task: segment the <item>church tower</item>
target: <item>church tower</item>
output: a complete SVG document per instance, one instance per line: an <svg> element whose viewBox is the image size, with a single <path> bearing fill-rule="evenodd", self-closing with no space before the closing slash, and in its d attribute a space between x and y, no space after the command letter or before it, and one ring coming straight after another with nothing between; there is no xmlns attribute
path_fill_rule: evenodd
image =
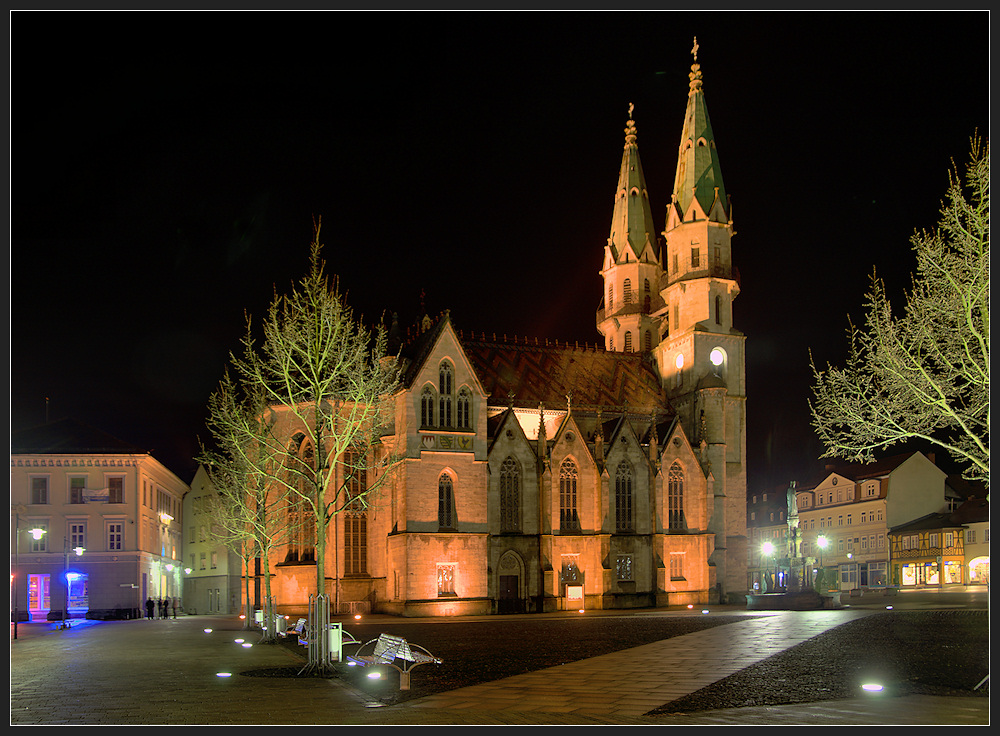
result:
<svg viewBox="0 0 1000 736"><path fill-rule="evenodd" d="M715 532L717 577L724 590L746 590L746 551L745 512L746 490L746 435L745 336L734 327L732 303L740 291L737 270L733 267L731 243L734 232L731 211L722 176L716 144L706 105L695 40L686 111L681 137L674 186L663 233L665 243L658 342L653 352L663 383L688 436L701 452L703 469L714 484L715 506L711 528Z"/></svg>
<svg viewBox="0 0 1000 736"><path fill-rule="evenodd" d="M604 306L597 314L597 328L604 336L606 350L622 352L650 352L658 342L658 329L654 314L662 305L659 294L661 267L656 247L657 241L650 203L637 146L637 133L631 104L625 131L625 144L615 197L610 235L607 240L601 273L604 283Z"/></svg>

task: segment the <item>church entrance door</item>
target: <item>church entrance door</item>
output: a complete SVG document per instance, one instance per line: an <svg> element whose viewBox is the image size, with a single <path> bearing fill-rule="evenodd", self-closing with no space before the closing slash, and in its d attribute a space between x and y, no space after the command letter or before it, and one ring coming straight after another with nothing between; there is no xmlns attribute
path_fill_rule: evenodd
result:
<svg viewBox="0 0 1000 736"><path fill-rule="evenodd" d="M499 575L499 584L498 613L505 614L521 612L521 601L518 594L519 590L519 575Z"/></svg>

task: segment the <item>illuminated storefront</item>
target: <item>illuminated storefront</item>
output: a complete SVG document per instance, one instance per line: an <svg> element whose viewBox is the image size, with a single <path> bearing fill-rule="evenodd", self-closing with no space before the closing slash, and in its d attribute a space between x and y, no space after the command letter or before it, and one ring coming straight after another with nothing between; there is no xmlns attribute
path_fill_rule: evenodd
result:
<svg viewBox="0 0 1000 736"><path fill-rule="evenodd" d="M891 529L889 533L891 554L892 583L903 587L915 587L961 585L968 582L965 576L964 549L964 526L950 522L950 514L934 513Z"/></svg>

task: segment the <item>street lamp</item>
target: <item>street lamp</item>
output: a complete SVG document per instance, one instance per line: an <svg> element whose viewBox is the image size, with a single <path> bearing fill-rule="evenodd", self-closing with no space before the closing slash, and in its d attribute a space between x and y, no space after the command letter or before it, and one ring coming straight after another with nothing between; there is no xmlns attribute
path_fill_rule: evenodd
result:
<svg viewBox="0 0 1000 736"><path fill-rule="evenodd" d="M829 544L828 538L824 535L819 535L816 541L817 546L820 551L820 566L819 577L820 585L823 585L825 577L823 563L823 553Z"/></svg>
<svg viewBox="0 0 1000 736"><path fill-rule="evenodd" d="M69 555L70 551L74 552L77 556L81 556L85 549L79 545L71 550L69 547L69 540L64 537L64 557L65 561L64 568L64 574L65 592L63 618L60 628L64 629L69 627L68 606L70 595L70 590L72 581L76 576L71 576L69 569Z"/></svg>
<svg viewBox="0 0 1000 736"><path fill-rule="evenodd" d="M774 558L775 548L774 544L769 541L764 543L763 544L761 549L764 556L772 557L772 562ZM777 573L775 570L775 575L772 587L773 590L776 590L777 586Z"/></svg>
<svg viewBox="0 0 1000 736"><path fill-rule="evenodd" d="M20 575L19 562L19 542L21 530L19 526L19 514L15 514L15 557L14 580L14 627L13 638L17 640L19 613L18 607L19 603L19 579ZM40 540L47 530L37 527L23 531L28 532L35 541Z"/></svg>

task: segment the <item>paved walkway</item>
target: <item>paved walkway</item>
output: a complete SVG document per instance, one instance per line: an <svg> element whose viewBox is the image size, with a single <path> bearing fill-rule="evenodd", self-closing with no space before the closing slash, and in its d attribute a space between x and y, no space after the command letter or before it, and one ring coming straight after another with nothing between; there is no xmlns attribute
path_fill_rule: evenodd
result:
<svg viewBox="0 0 1000 736"><path fill-rule="evenodd" d="M867 612L855 609L805 612L780 612L751 618L738 608L719 614L738 616L743 620L631 649L380 708L341 680L246 677L237 672L266 667L290 667L302 661L283 647L253 645L260 633L242 631L239 619L198 616L163 621L83 622L66 631L49 624L19 625L19 639L11 642L11 724L191 725L196 724L348 724L369 725L616 724L639 725L696 724L922 724L972 725L989 723L988 698L869 697L790 706L731 709L687 715L643 716L649 711Z"/></svg>

